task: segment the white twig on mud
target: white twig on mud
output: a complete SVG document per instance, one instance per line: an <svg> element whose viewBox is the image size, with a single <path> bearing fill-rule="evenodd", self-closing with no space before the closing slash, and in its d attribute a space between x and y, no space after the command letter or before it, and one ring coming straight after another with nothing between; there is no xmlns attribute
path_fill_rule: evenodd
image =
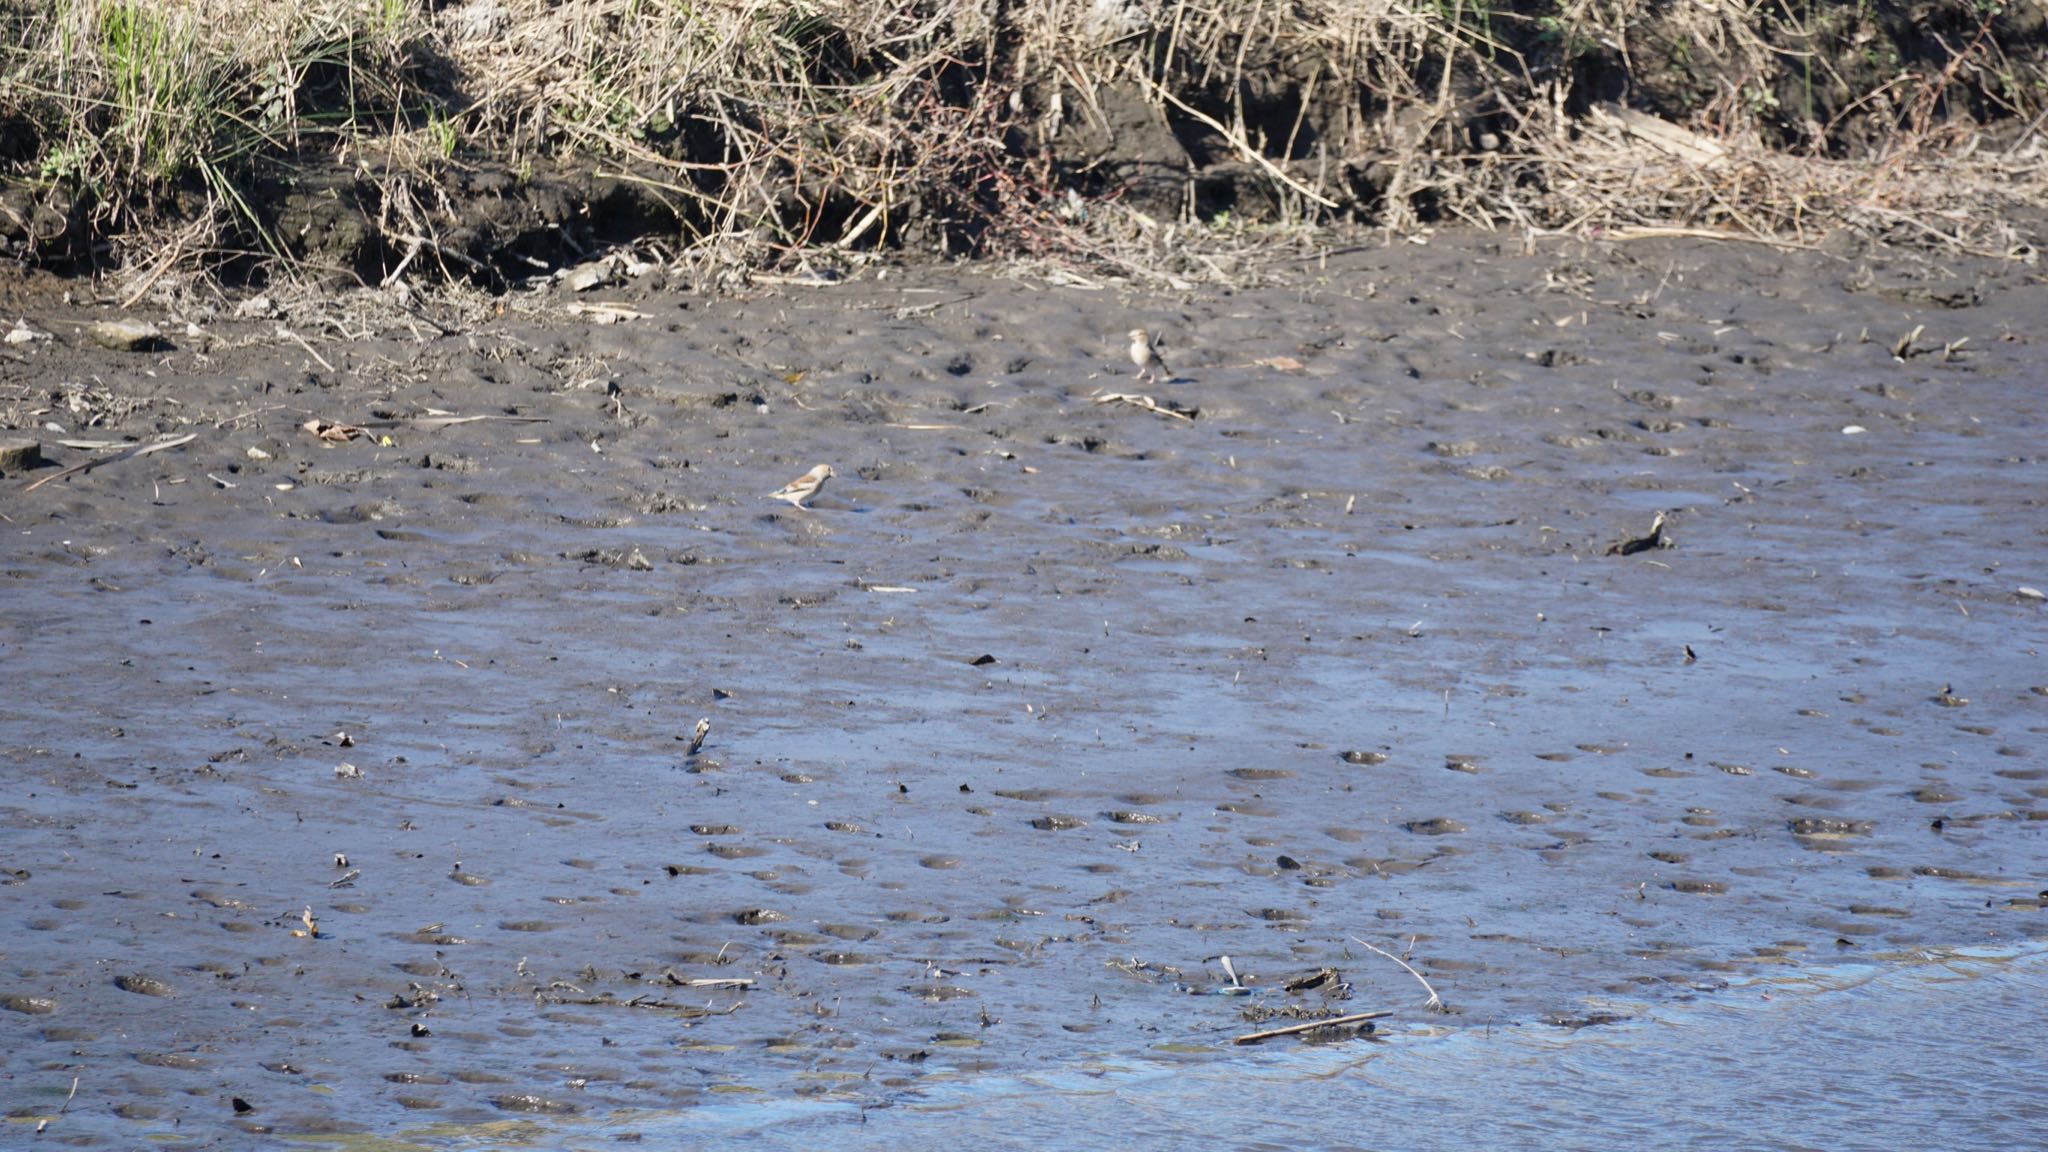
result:
<svg viewBox="0 0 2048 1152"><path fill-rule="evenodd" d="M1439 995L1424 977L1405 961L1395 955L1357 937L1352 937L1353 940L1375 953L1395 962L1417 979L1429 994L1424 1007L1434 1009L1442 1009L1443 1005Z"/></svg>
<svg viewBox="0 0 2048 1152"><path fill-rule="evenodd" d="M277 335L281 338L290 340L296 343L317 361L326 370L331 373L335 370L332 364L328 361L304 339L285 325L278 325L276 329Z"/></svg>
<svg viewBox="0 0 2048 1152"><path fill-rule="evenodd" d="M1186 413L1161 405L1148 396L1118 393L1102 393L1091 398L1095 404L1117 403L1130 405L1167 417L1188 421L1192 421L1193 417Z"/></svg>

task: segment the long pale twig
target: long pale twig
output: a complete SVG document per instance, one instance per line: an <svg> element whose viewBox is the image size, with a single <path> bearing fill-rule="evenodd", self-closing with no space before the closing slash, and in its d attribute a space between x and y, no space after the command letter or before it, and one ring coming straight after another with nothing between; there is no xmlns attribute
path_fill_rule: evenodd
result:
<svg viewBox="0 0 2048 1152"><path fill-rule="evenodd" d="M1091 398L1095 404L1119 403L1134 406L1160 415L1190 421L1194 418L1188 414L1160 404L1149 396L1119 393L1104 393Z"/></svg>
<svg viewBox="0 0 2048 1152"><path fill-rule="evenodd" d="M105 464L135 458L159 451L184 445L197 438L197 432L175 438L137 445L106 456L90 459L38 480L24 487L23 492L31 492L52 481L88 471Z"/></svg>
<svg viewBox="0 0 2048 1152"><path fill-rule="evenodd" d="M1398 964L1418 980L1429 994L1424 1007L1435 1009L1441 1009L1443 1005L1439 996L1435 990L1423 976L1405 961L1391 953L1359 938L1351 937L1354 941L1374 952Z"/></svg>

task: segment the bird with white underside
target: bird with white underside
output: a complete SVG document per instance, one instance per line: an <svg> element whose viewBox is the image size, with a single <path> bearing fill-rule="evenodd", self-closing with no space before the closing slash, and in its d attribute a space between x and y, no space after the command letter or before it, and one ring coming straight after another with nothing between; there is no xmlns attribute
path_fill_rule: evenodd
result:
<svg viewBox="0 0 2048 1152"><path fill-rule="evenodd" d="M767 494L765 498L783 500L798 508L805 508L808 502L822 490L827 480L836 475L831 465L821 464L814 467L776 492Z"/></svg>
<svg viewBox="0 0 2048 1152"><path fill-rule="evenodd" d="M1152 336L1144 328L1132 329L1128 334L1130 341L1129 351L1130 359L1139 370L1138 380L1141 384L1149 379L1155 382L1165 382L1172 377L1171 370L1167 367Z"/></svg>

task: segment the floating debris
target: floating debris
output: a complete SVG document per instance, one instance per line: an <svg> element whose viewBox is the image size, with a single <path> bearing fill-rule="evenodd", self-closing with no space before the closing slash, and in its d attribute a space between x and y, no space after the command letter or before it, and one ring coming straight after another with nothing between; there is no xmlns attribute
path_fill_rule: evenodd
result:
<svg viewBox="0 0 2048 1152"><path fill-rule="evenodd" d="M1369 1022L1393 1015L1392 1010L1376 1010L1326 1018L1238 1036L1232 1043L1239 1045L1255 1044L1273 1038L1364 1024L1369 1026L1361 1029L1361 1033L1370 1033Z"/></svg>
<svg viewBox="0 0 2048 1152"><path fill-rule="evenodd" d="M1227 955L1221 955L1211 958L1221 967L1229 981L1228 985L1216 990L1218 995L1250 995L1251 989L1245 985L1235 968L1231 957Z"/></svg>
<svg viewBox="0 0 2048 1152"><path fill-rule="evenodd" d="M1312 990L1335 984L1340 984L1338 971L1331 967L1325 967L1314 972L1288 980L1282 986L1286 992L1297 993Z"/></svg>
<svg viewBox="0 0 2048 1152"><path fill-rule="evenodd" d="M1606 549L1605 554L1627 556L1655 549L1669 549L1675 547L1675 543L1665 531L1667 521L1666 512L1658 511L1655 516L1647 534L1640 537L1626 538L1611 545Z"/></svg>

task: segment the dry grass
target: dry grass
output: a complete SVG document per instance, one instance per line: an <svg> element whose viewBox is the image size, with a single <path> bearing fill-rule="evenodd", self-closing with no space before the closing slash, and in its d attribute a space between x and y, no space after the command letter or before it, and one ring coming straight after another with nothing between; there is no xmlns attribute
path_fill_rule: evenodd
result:
<svg viewBox="0 0 2048 1152"><path fill-rule="evenodd" d="M1969 0L1939 0L1905 38L1901 4L1612 0L482 0L433 8L418 0L0 0L0 104L0 239L30 258L108 257L152 279L168 268L288 266L308 251L280 214L281 187L324 174L358 189L381 277L465 275L496 255L462 239L465 177L484 170L506 174L514 191L559 174L628 185L665 212L672 254L713 248L733 266L761 267L824 245L846 249L915 242L1117 267L1160 283L1229 277L1244 249L1337 222L1366 221L1399 233L1436 220L1538 231L1657 226L1727 229L1802 244L1840 227L1995 254L2031 254L1998 207L2043 205L2041 44L2002 40L2027 28ZM1184 160L1121 156L1116 110L1136 100L1256 191L1263 232L1201 212ZM1655 111L1716 151L1673 148L1591 110L1611 96ZM1173 213L1137 202L1145 182L1189 193ZM2007 126L1994 148L1980 125Z"/></svg>

